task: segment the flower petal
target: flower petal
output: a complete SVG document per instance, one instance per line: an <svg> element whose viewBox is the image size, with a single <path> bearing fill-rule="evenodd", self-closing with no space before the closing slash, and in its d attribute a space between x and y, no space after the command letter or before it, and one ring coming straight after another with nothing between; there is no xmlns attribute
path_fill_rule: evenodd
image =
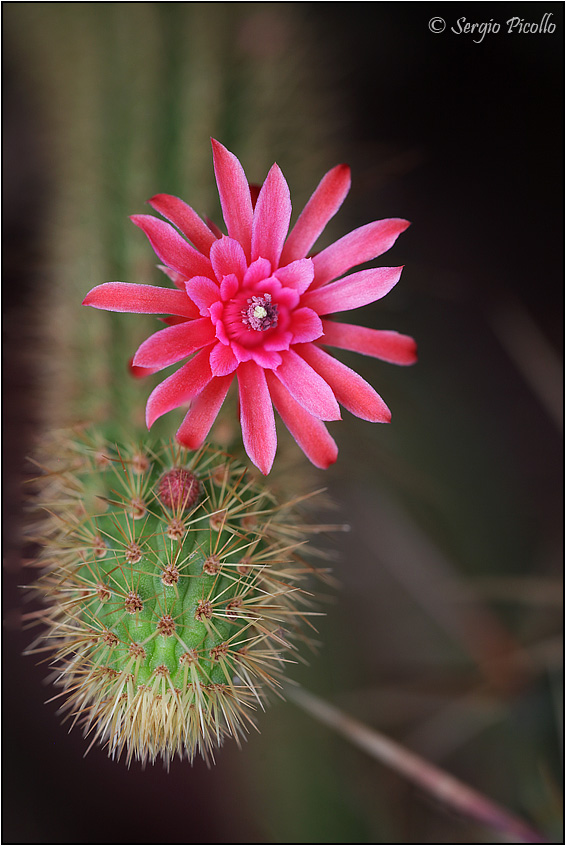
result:
<svg viewBox="0 0 566 846"><path fill-rule="evenodd" d="M314 280L311 290L342 275L355 266L374 259L391 248L399 235L411 224L407 221L402 219L386 219L373 222L354 230L313 257L315 272Z"/></svg>
<svg viewBox="0 0 566 846"><path fill-rule="evenodd" d="M276 351L268 351L260 346L250 349L251 357L259 366L265 369L274 370L282 363L281 355Z"/></svg>
<svg viewBox="0 0 566 846"><path fill-rule="evenodd" d="M207 225L215 235L217 239L221 238L224 234L213 220L206 216L205 221Z"/></svg>
<svg viewBox="0 0 566 846"><path fill-rule="evenodd" d="M320 338L323 332L323 325L319 316L311 308L296 308L291 314L291 320L289 325L289 329L293 335L292 343L306 343Z"/></svg>
<svg viewBox="0 0 566 846"><path fill-rule="evenodd" d="M375 357L388 362L401 365L411 365L417 360L417 350L416 343L412 337L391 330L376 330L371 328L336 322L324 319L322 323L324 334L319 343L348 350Z"/></svg>
<svg viewBox="0 0 566 846"><path fill-rule="evenodd" d="M133 363L133 358L131 358L128 363L128 369L131 376L136 379L141 379L153 374L153 373L158 372L158 368L148 368L135 366Z"/></svg>
<svg viewBox="0 0 566 846"><path fill-rule="evenodd" d="M262 345L264 350L271 352L279 352L284 350L288 350L293 338L292 333L288 331L280 330L279 325L270 337L266 338Z"/></svg>
<svg viewBox="0 0 566 846"><path fill-rule="evenodd" d="M147 201L155 210L169 220L193 243L197 250L208 257L212 245L216 239L215 235L191 207L178 197L166 194L158 194Z"/></svg>
<svg viewBox="0 0 566 846"><path fill-rule="evenodd" d="M244 276L243 282L245 286L252 287L257 283L271 276L271 264L266 258L260 258L251 263Z"/></svg>
<svg viewBox="0 0 566 846"><path fill-rule="evenodd" d="M281 283L275 276L271 276L258 281L252 289L261 296L265 293L269 293L276 296L277 301L279 301L279 295L283 290ZM289 292L295 304L298 303L299 296L289 288Z"/></svg>
<svg viewBox="0 0 566 846"><path fill-rule="evenodd" d="M275 301L279 305L280 313L282 308L288 310L294 309L299 304L300 296L296 291L291 288L282 288L279 281L276 277L272 277L263 283L256 286L256 291L262 295L266 293L270 293Z"/></svg>
<svg viewBox="0 0 566 846"><path fill-rule="evenodd" d="M110 282L95 287L87 295L83 301L83 305L110 311L153 314L173 314L191 318L198 316L198 311L185 292L171 289L135 283Z"/></svg>
<svg viewBox="0 0 566 846"><path fill-rule="evenodd" d="M338 404L332 390L322 377L300 356L292 350L288 350L281 353L282 361L275 374L293 397L304 409L315 417L324 420L335 420L340 419L340 412Z"/></svg>
<svg viewBox="0 0 566 846"><path fill-rule="evenodd" d="M145 233L158 257L167 265L187 278L197 275L210 275L212 271L209 259L196 250L169 224L150 215L133 215L130 219Z"/></svg>
<svg viewBox="0 0 566 846"><path fill-rule="evenodd" d="M176 325L180 323L185 323L188 319L184 317L178 316L170 316L159 318L159 321L164 323L170 326Z"/></svg>
<svg viewBox="0 0 566 846"><path fill-rule="evenodd" d="M159 264L155 266L169 277L169 279L174 283L176 287L182 290L185 290L185 283L186 277L182 274L179 273L164 265Z"/></svg>
<svg viewBox="0 0 566 846"><path fill-rule="evenodd" d="M232 339L230 342L230 346L238 362L238 363L251 361L253 357L251 350L236 341Z"/></svg>
<svg viewBox="0 0 566 846"><path fill-rule="evenodd" d="M215 275L219 282L222 282L223 276L234 274L241 282L247 269L247 261L242 247L240 243L232 238L224 236L219 240L215 241L210 252L210 258Z"/></svg>
<svg viewBox="0 0 566 846"><path fill-rule="evenodd" d="M264 370L252 361L240 364L237 373L239 389L241 423L244 446L249 457L265 476L269 473L275 456L277 441L273 409Z"/></svg>
<svg viewBox="0 0 566 846"><path fill-rule="evenodd" d="M324 423L310 414L300 405L293 398L273 373L266 371L267 382L273 403L281 418L299 446L315 466L324 469L336 461L338 451L336 443L330 435Z"/></svg>
<svg viewBox="0 0 566 846"><path fill-rule="evenodd" d="M195 320L168 327L157 332L141 344L134 357L133 366L161 369L179 361L204 346L211 343L215 338L215 331L208 317Z"/></svg>
<svg viewBox="0 0 566 846"><path fill-rule="evenodd" d="M216 338L224 345L230 345L230 340L223 322L224 307L224 303L219 300L211 305L209 309L209 313L210 319L215 328Z"/></svg>
<svg viewBox="0 0 566 846"><path fill-rule="evenodd" d="M360 376L348 367L334 358L330 355L313 344L309 344L298 348L299 353L320 375L331 387L340 404L357 417L374 422L390 422L391 414L385 403L370 385Z"/></svg>
<svg viewBox="0 0 566 846"><path fill-rule="evenodd" d="M248 182L242 166L237 158L215 139L211 139L213 154L214 167L223 214L229 236L238 241L242 246L248 259L251 251L251 238L253 211L251 197Z"/></svg>
<svg viewBox="0 0 566 846"><path fill-rule="evenodd" d="M157 386L150 395L146 408L146 423L149 429L157 419L164 414L184 404L201 392L208 383L212 377L209 361L209 347L200 351L187 363Z"/></svg>
<svg viewBox="0 0 566 846"><path fill-rule="evenodd" d="M211 305L220 300L220 289L217 283L208 277L202 276L196 276L186 282L185 286L188 296L195 304L199 308L201 316L206 316Z"/></svg>
<svg viewBox="0 0 566 846"><path fill-rule="evenodd" d="M281 251L287 235L291 213L291 203L288 185L278 165L274 164L270 170L260 191L253 215L252 234L252 261L262 257L268 259L274 268L278 266Z"/></svg>
<svg viewBox="0 0 566 846"><path fill-rule="evenodd" d="M312 282L314 277L314 267L311 259L299 259L284 267L278 268L274 275L281 283L285 287L291 288L299 294L303 294L308 289Z"/></svg>
<svg viewBox="0 0 566 846"><path fill-rule="evenodd" d="M305 257L324 229L329 221L336 213L342 204L349 190L351 182L350 169L347 165L342 164L335 167L324 176L304 208L291 231L284 246L281 256L280 263L284 265L294 260Z"/></svg>
<svg viewBox="0 0 566 846"><path fill-rule="evenodd" d="M222 377L235 371L239 363L230 346L218 342L212 349L210 355L210 364L212 372L215 377Z"/></svg>
<svg viewBox="0 0 566 846"><path fill-rule="evenodd" d="M202 444L207 436L222 405L233 379L232 375L213 378L195 399L176 434L176 439L183 445L191 449L198 449Z"/></svg>
<svg viewBox="0 0 566 846"><path fill-rule="evenodd" d="M382 267L359 271L315 290L310 289L302 296L302 305L312 308L320 315L349 310L369 304L385 296L399 280L402 271L402 267Z"/></svg>
<svg viewBox="0 0 566 846"><path fill-rule="evenodd" d="M220 291L221 299L224 303L233 298L239 289L240 286L237 278L234 274L230 274L224 277L220 285Z"/></svg>

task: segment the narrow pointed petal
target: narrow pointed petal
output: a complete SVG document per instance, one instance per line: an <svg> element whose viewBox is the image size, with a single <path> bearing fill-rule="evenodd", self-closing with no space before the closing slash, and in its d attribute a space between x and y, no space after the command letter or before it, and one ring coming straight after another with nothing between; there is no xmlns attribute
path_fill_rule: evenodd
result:
<svg viewBox="0 0 566 846"><path fill-rule="evenodd" d="M215 333L214 328L208 318L202 318L168 327L157 332L141 344L134 357L133 362L134 366L161 369L179 361L215 340Z"/></svg>
<svg viewBox="0 0 566 846"><path fill-rule="evenodd" d="M315 290L310 289L303 295L302 304L314 310L320 315L350 310L369 304L385 296L399 280L403 267L381 267L359 271Z"/></svg>
<svg viewBox="0 0 566 846"><path fill-rule="evenodd" d="M331 321L324 319L322 323L324 334L320 339L319 343L371 356L392 363L402 365L412 365L417 359L417 348L416 343L412 337L391 330L377 330L365 327Z"/></svg>
<svg viewBox="0 0 566 846"><path fill-rule="evenodd" d="M304 208L291 231L284 246L281 256L281 264L285 265L294 260L305 257L324 229L329 221L336 213L342 204L350 188L351 180L350 169L347 165L341 164L329 171L322 179Z"/></svg>
<svg viewBox="0 0 566 846"><path fill-rule="evenodd" d="M157 268L167 275L170 280L174 283L176 287L182 290L185 290L185 285L186 277L178 272L173 270L165 265L157 264Z"/></svg>
<svg viewBox="0 0 566 846"><path fill-rule="evenodd" d="M373 422L391 422L391 413L382 399L364 379L348 367L331 356L313 344L297 347L300 354L321 376L331 387L340 404L357 417Z"/></svg>
<svg viewBox="0 0 566 846"><path fill-rule="evenodd" d="M157 386L150 395L146 408L146 422L148 429L162 415L184 404L200 393L212 378L212 374L209 363L209 348L205 348L198 353L187 363Z"/></svg>
<svg viewBox="0 0 566 846"><path fill-rule="evenodd" d="M150 215L133 215L130 219L145 233L158 257L167 265L188 279L196 275L211 275L212 269L209 259L196 250L169 224Z"/></svg>
<svg viewBox="0 0 566 846"><path fill-rule="evenodd" d="M211 139L212 143L214 167L223 214L229 236L240 242L243 248L248 259L251 251L251 237L253 213L251 196L247 179L241 164L235 155L230 152L215 139Z"/></svg>
<svg viewBox="0 0 566 846"><path fill-rule="evenodd" d="M141 379L151 375L156 372L158 372L158 368L148 368L135 366L133 363L133 356L128 363L128 369L131 376L136 379Z"/></svg>
<svg viewBox="0 0 566 846"><path fill-rule="evenodd" d="M205 221L207 225L215 235L217 239L221 238L224 234L213 220L206 216Z"/></svg>
<svg viewBox="0 0 566 846"><path fill-rule="evenodd" d="M252 229L252 260L262 257L269 260L273 268L278 266L281 251L287 235L291 213L291 203L288 185L279 167L275 163L270 170L262 187L254 211Z"/></svg>
<svg viewBox="0 0 566 846"><path fill-rule="evenodd" d="M215 275L219 282L222 282L223 277L229 275L234 274L241 282L247 269L247 261L242 246L238 241L224 236L215 242L210 251L210 258Z"/></svg>
<svg viewBox="0 0 566 846"><path fill-rule="evenodd" d="M183 445L191 449L198 449L206 438L218 414L233 380L233 374L217 378L213 378L195 399L176 434L176 439Z"/></svg>
<svg viewBox="0 0 566 846"><path fill-rule="evenodd" d="M371 223L354 230L313 257L315 272L314 280L311 290L329 281L337 278L356 266L373 259L381 255L392 247L399 235L411 224L407 221L402 219L386 219Z"/></svg>
<svg viewBox="0 0 566 846"><path fill-rule="evenodd" d="M321 375L316 371L302 358L291 349L282 353L282 363L274 373L293 397L306 411L315 417L324 420L340 420L340 412L338 404L332 390Z"/></svg>
<svg viewBox="0 0 566 846"><path fill-rule="evenodd" d="M193 318L198 316L198 310L188 297L186 293L182 291L134 283L110 282L95 287L87 295L83 301L83 305L110 311L152 314L174 314L184 317Z"/></svg>
<svg viewBox="0 0 566 846"><path fill-rule="evenodd" d="M212 245L216 239L215 235L191 207L178 197L166 194L158 194L148 201L153 208L172 223L189 239L198 251L208 256Z"/></svg>
<svg viewBox="0 0 566 846"><path fill-rule="evenodd" d="M187 318L178 316L170 316L172 315L158 319L162 322L170 326L176 325L180 323L184 323L187 322Z"/></svg>
<svg viewBox="0 0 566 846"><path fill-rule="evenodd" d="M244 446L248 455L252 461L264 475L268 474L272 466L276 451L277 441L273 409L264 371L253 360L240 364L237 373L239 389L241 423Z"/></svg>
<svg viewBox="0 0 566 846"><path fill-rule="evenodd" d="M325 469L336 461L338 451L336 443L329 433L324 423L310 414L300 405L293 398L273 373L267 372L266 377L272 400L277 411L294 439L312 463L317 467Z"/></svg>

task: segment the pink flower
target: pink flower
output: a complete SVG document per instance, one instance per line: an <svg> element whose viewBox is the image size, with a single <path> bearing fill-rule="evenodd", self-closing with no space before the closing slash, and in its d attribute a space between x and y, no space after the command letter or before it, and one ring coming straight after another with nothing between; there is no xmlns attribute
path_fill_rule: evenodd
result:
<svg viewBox="0 0 566 846"><path fill-rule="evenodd" d="M179 441L193 450L203 443L235 377L238 383L241 425L245 448L253 463L266 475L270 470L277 450L273 405L298 444L316 466L326 468L337 459L337 447L323 422L340 419L339 403L356 416L375 422L389 422L391 415L383 400L366 381L323 349L328 346L351 350L399 364L412 364L416 358L416 343L405 335L331 321L326 316L366 305L386 295L399 279L402 267L378 267L343 275L351 269L386 252L409 224L401 219L380 220L358 228L315 255L306 256L350 189L350 168L341 164L325 174L290 232L291 203L289 189L277 163L270 170L255 203L239 159L213 139L214 168L228 237L204 221L178 197L161 194L150 199L151 206L177 228L151 215L135 215L130 219L144 231L176 289L110 281L91 290L83 304L118 312L166 314L168 325L147 339L138 349L131 364L136 374L153 372L192 357L151 392L145 413L148 427L160 416L188 402L189 409L176 435Z"/></svg>

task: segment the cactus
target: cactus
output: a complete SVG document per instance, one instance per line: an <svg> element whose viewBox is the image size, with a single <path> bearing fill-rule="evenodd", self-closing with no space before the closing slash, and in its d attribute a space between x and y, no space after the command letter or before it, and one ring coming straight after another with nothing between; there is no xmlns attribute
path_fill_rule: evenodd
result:
<svg viewBox="0 0 566 846"><path fill-rule="evenodd" d="M45 569L36 586L46 603L38 618L49 626L28 651L53 653L55 685L61 687L61 712L83 727L84 734L106 746L111 757L152 763L161 755L167 767L174 756L193 758L197 751L208 761L227 734L238 740L255 724L254 711L263 707L268 690L279 690L284 666L297 638L305 639L301 626L313 612L302 582L315 569L298 556L305 534L287 506L277 505L269 491L250 477L244 467L221 451L207 446L192 454L174 442L159 446L114 446L85 429L71 439L68 432L56 434L42 452L51 456L40 478L40 517L36 523L35 538L42 547L40 563Z"/></svg>
<svg viewBox="0 0 566 846"><path fill-rule="evenodd" d="M321 174L337 159L331 139L334 119L314 81L318 60L306 46L304 13L291 5L282 15L268 4L239 9L228 4L137 4L133 17L123 4L68 4L54 10L48 4L22 5L9 16L11 46L41 107L41 133L53 186L42 228L46 284L36 293L38 340L36 352L39 440L35 455L42 467L35 521L29 533L39 543L42 575L34 590L45 606L28 617L49 627L28 652L51 655L58 668L53 674L63 712L113 756L145 762L201 753L206 759L227 734L240 738L271 689L279 690L283 665L295 651L292 638L303 638L298 624L311 618L303 581L311 568L297 556L304 536L290 513L243 475L243 467L209 447L193 455L170 445L171 422L158 420L147 441L143 410L152 376L140 381L129 377L127 361L155 324L151 317L133 319L85 310L79 305L89 286L111 278L155 282L160 277L144 241L128 219L156 190L181 193L213 218L218 210L210 169L209 136L220 136L255 165L250 177L260 181L275 156L283 161L295 188L298 207L305 202ZM178 541L166 535L175 511L156 494L163 475L175 468L196 474L201 497L182 513L183 533ZM198 662L180 666L177 645L185 633L193 589L204 600L212 590L213 617L189 620ZM127 655L137 625L149 626L150 602L141 592L144 579L153 586L154 631L144 658ZM236 399L210 435L228 450L235 446ZM298 497L314 486L294 467L276 481ZM140 579L142 610L125 610L132 574ZM83 437L51 432L85 419L94 427ZM145 551L140 562L126 561L126 545L134 539ZM160 619L170 612L176 628L171 635L155 633ZM175 664L153 662L149 649L174 653ZM170 563L180 574L169 586L159 576ZM148 509L136 519L130 501L140 495ZM202 572L204 559L219 557L219 573ZM152 467L136 474L137 458L143 453ZM228 641L227 654L209 652ZM225 510L225 524L213 529ZM229 614L242 600L241 614ZM131 692L141 697L131 708Z"/></svg>

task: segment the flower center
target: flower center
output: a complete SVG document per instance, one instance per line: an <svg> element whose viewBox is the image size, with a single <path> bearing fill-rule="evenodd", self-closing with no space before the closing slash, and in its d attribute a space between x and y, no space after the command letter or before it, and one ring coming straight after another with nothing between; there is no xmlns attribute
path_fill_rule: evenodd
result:
<svg viewBox="0 0 566 846"><path fill-rule="evenodd" d="M264 331L277 326L278 318L278 305L271 302L271 294L266 293L262 296L254 296L247 299L248 306L241 311L242 319L242 323L247 326L249 330Z"/></svg>

